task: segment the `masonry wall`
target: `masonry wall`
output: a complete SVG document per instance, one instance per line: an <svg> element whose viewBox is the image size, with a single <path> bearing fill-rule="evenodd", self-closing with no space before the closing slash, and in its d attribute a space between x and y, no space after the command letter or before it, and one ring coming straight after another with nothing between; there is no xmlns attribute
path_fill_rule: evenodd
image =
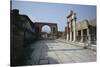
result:
<svg viewBox="0 0 100 67"><path fill-rule="evenodd" d="M27 16L23 15L20 15L18 10L14 10L12 11L11 12L11 21L10 26L11 24L10 31L10 38L11 46L10 44L11 48L11 66L19 65L23 65L26 58L25 55L26 57L26 53L28 56L27 50L26 50L30 45L30 43L34 42L36 39L35 34L36 36L36 34L33 29L35 29L31 26L32 22L28 21L29 20Z"/></svg>

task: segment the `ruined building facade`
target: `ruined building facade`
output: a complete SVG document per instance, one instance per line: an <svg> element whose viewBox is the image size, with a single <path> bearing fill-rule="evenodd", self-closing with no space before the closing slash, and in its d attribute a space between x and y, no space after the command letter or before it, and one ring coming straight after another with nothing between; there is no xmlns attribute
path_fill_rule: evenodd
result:
<svg viewBox="0 0 100 67"><path fill-rule="evenodd" d="M66 39L69 41L75 41L87 43L92 44L96 44L96 39L97 41L96 36L96 19L90 20L84 20L80 22L76 23L77 21L76 13L75 13L72 11L70 11L70 13L67 17L67 26L65 30L66 35Z"/></svg>

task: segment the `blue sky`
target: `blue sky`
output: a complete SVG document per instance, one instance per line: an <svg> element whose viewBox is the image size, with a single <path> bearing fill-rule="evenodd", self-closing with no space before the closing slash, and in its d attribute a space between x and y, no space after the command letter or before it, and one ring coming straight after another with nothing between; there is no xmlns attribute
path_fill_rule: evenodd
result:
<svg viewBox="0 0 100 67"><path fill-rule="evenodd" d="M58 27L59 32L60 31L64 31L65 27L66 25L67 27L67 20L66 16L68 16L69 12L69 10L71 10L75 11L77 15L76 14L77 18L77 22L81 21L85 19L91 20L96 18L96 6L94 5L80 5L68 4L54 3L50 3L38 2L24 1L13 1L12 4L12 9L19 9L20 12L18 13L28 15L30 19L34 22L42 22L53 23L57 23Z"/></svg>

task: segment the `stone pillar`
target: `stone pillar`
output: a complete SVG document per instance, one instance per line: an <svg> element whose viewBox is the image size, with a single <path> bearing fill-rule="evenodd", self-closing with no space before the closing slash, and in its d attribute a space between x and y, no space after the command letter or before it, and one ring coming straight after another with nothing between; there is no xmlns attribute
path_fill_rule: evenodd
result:
<svg viewBox="0 0 100 67"><path fill-rule="evenodd" d="M91 41L91 37L89 33L89 29L87 27L87 32L88 42L90 45Z"/></svg>
<svg viewBox="0 0 100 67"><path fill-rule="evenodd" d="M66 35L68 41L68 28L67 30L67 37Z"/></svg>
<svg viewBox="0 0 100 67"><path fill-rule="evenodd" d="M70 32L70 41L72 41L72 32Z"/></svg>
<svg viewBox="0 0 100 67"><path fill-rule="evenodd" d="M70 22L70 41L72 41L72 22Z"/></svg>
<svg viewBox="0 0 100 67"><path fill-rule="evenodd" d="M81 42L83 42L83 30L81 30Z"/></svg>
<svg viewBox="0 0 100 67"><path fill-rule="evenodd" d="M67 30L67 40L69 40L69 23L68 21Z"/></svg>
<svg viewBox="0 0 100 67"><path fill-rule="evenodd" d="M73 41L76 41L76 13L74 13L73 16Z"/></svg>

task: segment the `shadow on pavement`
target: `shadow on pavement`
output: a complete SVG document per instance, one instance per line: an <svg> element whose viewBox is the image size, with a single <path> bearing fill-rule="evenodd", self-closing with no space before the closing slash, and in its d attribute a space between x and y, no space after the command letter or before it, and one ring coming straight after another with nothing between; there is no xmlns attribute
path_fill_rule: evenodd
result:
<svg viewBox="0 0 100 67"><path fill-rule="evenodd" d="M34 43L33 42L30 46L26 46L25 49L24 54L21 58L18 63L18 66L26 66L30 65L28 66L33 65L38 65L51 64L57 64L60 62L56 61L58 60L51 57L49 57L47 53L48 53L49 49L47 43L53 43L51 42L57 43L53 40L48 40L50 41L46 40L41 40L39 41L38 41Z"/></svg>

